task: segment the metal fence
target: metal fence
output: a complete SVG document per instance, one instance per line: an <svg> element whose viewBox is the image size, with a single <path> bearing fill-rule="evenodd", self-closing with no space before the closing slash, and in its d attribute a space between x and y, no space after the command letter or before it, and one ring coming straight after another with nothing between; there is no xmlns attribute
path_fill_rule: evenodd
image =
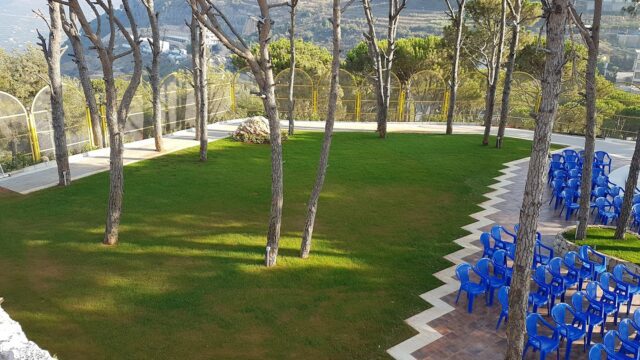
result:
<svg viewBox="0 0 640 360"><path fill-rule="evenodd" d="M0 92L0 163L6 171L16 169L54 156L54 148L49 95L49 90L46 86L35 97L30 108L26 109L14 96ZM394 75L392 79L391 97L388 117L389 121L420 122L444 122L450 98L447 82L438 74L430 70L419 71L404 84ZM247 68L234 73L215 69L210 71L208 81L209 123L221 120L264 114L262 100L254 94L258 91L254 77ZM190 72L180 71L166 76L161 83L162 124L164 134L194 127L196 116L195 99ZM341 68L337 109L337 121L375 121L376 101L372 77L352 74ZM94 148L91 123L80 86L77 81L65 79L64 84L65 120L69 153L74 154ZM296 69L294 89L295 119L318 120L326 118L330 76L312 76L300 69ZM508 127L533 129L534 123L533 115L540 103L540 82L531 75L523 72L515 72L513 76L508 118ZM469 74L460 81L453 120L458 123L480 123L484 117L486 88L483 76ZM125 143L153 137L153 126L150 84L142 82L131 105L130 112L125 125ZM585 116L579 112L584 108L569 106L583 88L580 79L568 78L564 81L561 102L569 104L559 110L555 132L574 133L581 125L576 120ZM600 128L601 135L625 138L635 138L636 129L630 130L629 124L640 126L640 117L617 117ZM289 106L288 93L289 68L275 75L275 90L278 109L283 119L287 119ZM496 121L500 110L500 96L502 89L498 87L494 117ZM103 104L101 133L106 135L106 118ZM117 82L122 94L127 82L125 77Z"/></svg>

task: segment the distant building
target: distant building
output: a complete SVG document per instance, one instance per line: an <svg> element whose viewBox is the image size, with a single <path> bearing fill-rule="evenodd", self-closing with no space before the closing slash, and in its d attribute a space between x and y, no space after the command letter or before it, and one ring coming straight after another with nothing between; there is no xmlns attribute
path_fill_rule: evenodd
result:
<svg viewBox="0 0 640 360"><path fill-rule="evenodd" d="M636 59L634 64L633 77L633 82L639 84L640 84L640 49L636 49Z"/></svg>
<svg viewBox="0 0 640 360"><path fill-rule="evenodd" d="M142 37L141 39L140 37L141 45L140 45L142 53L151 53L151 47L149 41L152 39ZM166 53L170 51L170 44L169 42L160 40L160 52L162 53Z"/></svg>
<svg viewBox="0 0 640 360"><path fill-rule="evenodd" d="M603 0L603 13L621 13L622 8L628 7L629 3L624 0ZM588 12L592 13L594 9L594 2L589 0L576 0L576 6L577 10L583 12Z"/></svg>

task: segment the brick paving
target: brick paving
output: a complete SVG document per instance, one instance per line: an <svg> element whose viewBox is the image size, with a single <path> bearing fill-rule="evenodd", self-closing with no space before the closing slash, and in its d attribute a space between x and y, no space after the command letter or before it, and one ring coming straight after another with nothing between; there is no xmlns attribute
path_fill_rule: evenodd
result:
<svg viewBox="0 0 640 360"><path fill-rule="evenodd" d="M494 329L501 309L496 297L493 307L486 307L483 297L478 297L474 303L474 310L472 314L467 313L466 309L467 305L466 294L461 295L459 304L455 305L456 292L445 296L442 300L454 307L453 311L428 323L443 336L439 339L411 354L417 359L454 359L458 360L471 359L503 359L507 343L504 322L499 330ZM523 163L517 171L517 176L509 179L514 182L505 188L511 191L501 196L505 201L494 206L501 211L487 217L496 223L510 228L517 223L521 204L528 163ZM550 195L547 190L541 210L538 230L542 233L545 242L553 241L554 237L562 228L576 224L575 216L568 221L558 215L559 210L554 210L552 206L547 205ZM582 351L582 341L573 344L572 349L571 359L587 359L587 354ZM480 258L481 252L465 258L467 262L473 264ZM592 342L601 342L598 326L594 331ZM626 160L614 159L615 168L628 164ZM529 350L528 359L538 359L540 355ZM613 319L609 319L606 329L614 329ZM640 306L640 299L635 299L632 311ZM562 344L560 356L564 359L566 344ZM542 309L538 311L549 320L546 309ZM487 232L493 224L481 229ZM573 291L569 291L566 299L568 300ZM478 240L474 245L482 248ZM621 311L620 318L627 317Z"/></svg>

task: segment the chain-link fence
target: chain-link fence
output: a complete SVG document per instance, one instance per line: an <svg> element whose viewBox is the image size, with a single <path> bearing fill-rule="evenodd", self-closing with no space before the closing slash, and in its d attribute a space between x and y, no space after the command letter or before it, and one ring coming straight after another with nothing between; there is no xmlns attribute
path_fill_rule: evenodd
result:
<svg viewBox="0 0 640 360"><path fill-rule="evenodd" d="M12 95L0 92L0 163L6 172L40 161L43 155L53 159L54 149L49 90L47 86L37 94L28 110ZM416 73L404 84L393 74L391 84L391 94L387 120L406 122L444 122L450 100L448 82L434 71L425 70ZM209 122L264 114L263 104L253 75L247 68L234 72L211 68L208 74L208 92ZM165 134L195 127L196 111L192 74L187 71L179 71L166 76L161 83L162 129ZM74 80L65 79L63 86L67 143L70 155L94 148L92 137L94 131L108 139L104 105L101 106L102 121L101 129L93 129L79 83ZM339 90L336 121L375 121L377 104L374 82L371 76L356 75L340 69ZM301 69L296 69L294 86L295 118L302 120L325 120L327 111L330 74L323 74L313 77ZM514 72L508 111L508 127L531 129L534 127L534 115L539 107L541 87L539 81L528 73ZM581 134L584 128L584 79L568 73L563 80L559 109L554 132ZM454 122L480 124L485 114L486 88L486 77L476 71L461 75L454 113ZM125 141L130 142L153 137L153 126L150 85L142 81L133 100L125 126ZM638 116L600 113L598 119L598 135L634 140L640 126L640 105L628 104L637 107ZM287 119L289 111L289 68L275 75L275 90L278 109L282 119ZM500 116L503 73L496 94L496 104L493 116L495 122ZM126 77L117 80L118 94L123 94L128 82ZM98 90L98 103L102 102L103 97ZM606 93L606 89L599 89L599 94Z"/></svg>

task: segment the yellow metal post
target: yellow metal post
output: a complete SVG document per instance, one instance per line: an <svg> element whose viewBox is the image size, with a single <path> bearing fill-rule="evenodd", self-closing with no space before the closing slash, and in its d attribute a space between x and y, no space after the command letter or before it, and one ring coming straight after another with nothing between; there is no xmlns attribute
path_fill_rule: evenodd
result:
<svg viewBox="0 0 640 360"><path fill-rule="evenodd" d="M96 146L95 143L93 135L92 123L91 119L91 115L88 107L85 107L85 113L88 129L88 133L91 147L93 148Z"/></svg>
<svg viewBox="0 0 640 360"><path fill-rule="evenodd" d="M359 122L361 117L361 96L359 91L357 92L356 93L356 107L355 111L356 117L356 121Z"/></svg>
<svg viewBox="0 0 640 360"><path fill-rule="evenodd" d="M39 141L35 124L35 121L32 114L29 111L27 114L27 120L30 136L31 137L32 155L34 161L37 162L41 160L41 155Z"/></svg>
<svg viewBox="0 0 640 360"><path fill-rule="evenodd" d="M102 128L103 140L104 138L103 144L106 148L108 141L108 137L106 136L107 132L106 115L106 107L104 104L100 105L100 113Z"/></svg>
<svg viewBox="0 0 640 360"><path fill-rule="evenodd" d="M397 112L397 121L403 121L404 107L406 94L404 90L401 90L400 94L399 95L398 105Z"/></svg>
<svg viewBox="0 0 640 360"><path fill-rule="evenodd" d="M313 95L312 101L313 103L313 113L316 115L318 115L318 93L317 89L314 89L312 93Z"/></svg>
<svg viewBox="0 0 640 360"><path fill-rule="evenodd" d="M230 86L230 94L231 106L231 110L234 114L236 111L236 103L235 86L235 82L233 81L231 81Z"/></svg>
<svg viewBox="0 0 640 360"><path fill-rule="evenodd" d="M449 94L450 94L449 91L445 90L444 92L443 101L443 108L441 112L443 119L447 120L446 119L449 106L450 99Z"/></svg>

